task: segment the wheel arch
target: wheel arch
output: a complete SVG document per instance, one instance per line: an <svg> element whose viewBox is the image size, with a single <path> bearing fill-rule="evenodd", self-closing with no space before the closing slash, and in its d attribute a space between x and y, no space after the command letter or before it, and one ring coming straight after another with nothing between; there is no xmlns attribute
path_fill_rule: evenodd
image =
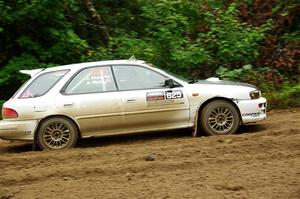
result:
<svg viewBox="0 0 300 199"><path fill-rule="evenodd" d="M207 100L203 103L202 103L198 109L197 113L198 115L197 117L198 119L199 120L195 121L195 125L197 121L197 125L198 125L200 120L202 119L201 117L201 113L205 106L208 104L213 101L220 100L226 101L232 104L237 110L239 114L240 120L241 124L242 123L242 119L240 110L238 106L234 103L233 99L225 98L226 97L222 97L216 96L218 97L214 97Z"/></svg>
<svg viewBox="0 0 300 199"><path fill-rule="evenodd" d="M56 118L56 117L68 119L70 121L74 124L76 128L78 133L78 137L81 138L81 134L79 126L79 124L71 117L64 115L56 114L58 115L51 115L44 118L38 121L38 123L34 133L34 142L36 142L37 137L37 133L42 123L47 120L51 118Z"/></svg>

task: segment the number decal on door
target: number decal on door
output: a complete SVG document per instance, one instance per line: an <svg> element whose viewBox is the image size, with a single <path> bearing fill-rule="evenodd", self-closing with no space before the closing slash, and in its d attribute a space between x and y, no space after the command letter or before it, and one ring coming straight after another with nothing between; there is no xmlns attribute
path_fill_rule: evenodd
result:
<svg viewBox="0 0 300 199"><path fill-rule="evenodd" d="M164 91L152 92L148 92L146 95L146 97L147 101L151 101L164 100L170 100L183 98L183 94L182 90L171 90L169 91Z"/></svg>
<svg viewBox="0 0 300 199"><path fill-rule="evenodd" d="M175 90L173 91L166 91L165 94L167 100L172 99L178 99L183 98L183 94L181 90Z"/></svg>
<svg viewBox="0 0 300 199"><path fill-rule="evenodd" d="M165 105L180 104L184 103L183 98L184 98L182 90L170 90L168 91L161 91L147 92L146 95L146 99L148 106L156 106Z"/></svg>

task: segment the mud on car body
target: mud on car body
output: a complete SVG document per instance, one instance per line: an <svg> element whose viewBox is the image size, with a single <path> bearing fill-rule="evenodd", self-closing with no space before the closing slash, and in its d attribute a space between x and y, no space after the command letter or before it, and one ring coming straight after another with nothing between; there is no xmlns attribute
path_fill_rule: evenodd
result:
<svg viewBox="0 0 300 199"><path fill-rule="evenodd" d="M39 145L40 149L61 149L75 147L78 138L100 136L185 128L194 128L194 136L198 133L199 128L208 135L219 135L235 133L240 125L260 121L266 118L266 99L261 97L261 93L255 86L248 84L224 81L214 78L190 83L174 76L160 69L147 65L143 60L115 60L66 65L44 69L26 70L21 72L30 75L31 79L24 84L11 99L4 103L2 110L3 119L0 123L0 138L8 140L28 140Z"/></svg>

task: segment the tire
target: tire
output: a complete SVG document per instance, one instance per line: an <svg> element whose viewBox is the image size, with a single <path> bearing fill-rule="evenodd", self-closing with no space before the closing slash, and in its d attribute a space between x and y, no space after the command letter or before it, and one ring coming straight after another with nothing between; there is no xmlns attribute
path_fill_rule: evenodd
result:
<svg viewBox="0 0 300 199"><path fill-rule="evenodd" d="M54 117L56 118L51 118L46 120L42 122L37 132L37 138L36 136L37 143L42 150L52 150L63 149L72 148L76 145L78 138L78 132L76 127L74 123L70 120L65 118L59 117Z"/></svg>
<svg viewBox="0 0 300 199"><path fill-rule="evenodd" d="M220 135L231 134L236 132L240 125L240 117L239 112L235 106L229 102L222 100L217 100L211 102L204 107L201 113L200 121L200 125L204 132L208 135Z"/></svg>

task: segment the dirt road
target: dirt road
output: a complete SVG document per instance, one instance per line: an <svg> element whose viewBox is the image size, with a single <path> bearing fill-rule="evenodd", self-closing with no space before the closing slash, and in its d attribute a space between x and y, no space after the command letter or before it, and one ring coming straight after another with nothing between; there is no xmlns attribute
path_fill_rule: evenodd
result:
<svg viewBox="0 0 300 199"><path fill-rule="evenodd" d="M91 139L80 141L77 148L63 151L31 151L31 145L20 142L10 143L6 141L0 140L0 198L118 198L234 198L300 198L300 108L270 112L267 120L256 125L242 127L237 135L203 137L191 138L188 131L158 133L154 134Z"/></svg>

